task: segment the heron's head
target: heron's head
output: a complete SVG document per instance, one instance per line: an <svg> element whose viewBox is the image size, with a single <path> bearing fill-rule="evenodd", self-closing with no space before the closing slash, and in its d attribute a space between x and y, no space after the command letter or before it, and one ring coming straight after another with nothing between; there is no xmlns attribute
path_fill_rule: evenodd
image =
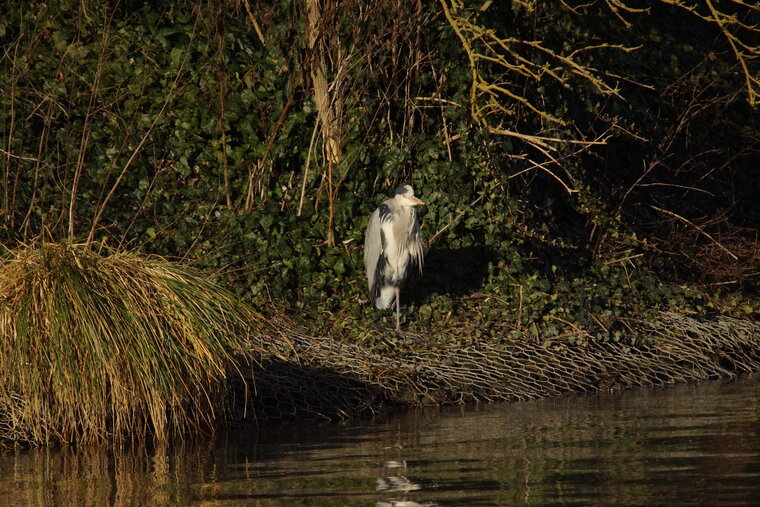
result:
<svg viewBox="0 0 760 507"><path fill-rule="evenodd" d="M409 206L424 205L425 203L416 197L415 197L413 188L409 185L402 185L397 188L395 192L395 199L400 202L401 205L405 206Z"/></svg>

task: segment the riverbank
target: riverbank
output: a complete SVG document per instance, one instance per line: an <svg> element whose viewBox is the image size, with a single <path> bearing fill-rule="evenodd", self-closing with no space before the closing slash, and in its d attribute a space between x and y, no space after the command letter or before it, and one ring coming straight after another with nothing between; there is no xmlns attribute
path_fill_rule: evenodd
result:
<svg viewBox="0 0 760 507"><path fill-rule="evenodd" d="M760 322L724 316L701 318L676 312L652 312L648 318L617 317L615 332L591 334L575 325L560 335L542 336L514 329L510 334L494 334L485 321L464 324L441 340L447 324L439 324L428 336L412 330L402 339L380 323L387 315L377 312L370 339L362 338L361 327L339 330L328 336L305 333L305 329L274 315L264 316L197 272L164 259L116 250L97 252L88 246L65 243L19 248L0 262L0 362L4 375L0 401L0 439L5 445L166 440L195 433L212 432L229 423L260 424L278 421L337 420L380 411L387 406L414 406L527 400L583 392L614 391L636 386L663 385L733 376L760 370ZM480 334L465 331L480 324Z"/></svg>

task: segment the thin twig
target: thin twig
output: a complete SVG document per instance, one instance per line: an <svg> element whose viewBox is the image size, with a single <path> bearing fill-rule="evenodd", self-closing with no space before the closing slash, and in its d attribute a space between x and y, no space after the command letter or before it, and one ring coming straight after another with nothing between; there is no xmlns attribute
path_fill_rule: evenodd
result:
<svg viewBox="0 0 760 507"><path fill-rule="evenodd" d="M737 256L725 247L708 233L700 227L687 219L677 214L667 210L657 207L653 205L650 205L650 209L651 208L664 214L671 216L680 220L694 228L701 234L707 238L731 257L735 260L739 260L739 257Z"/></svg>
<svg viewBox="0 0 760 507"><path fill-rule="evenodd" d="M2 154L10 158L12 158L24 161L35 162L35 163L40 162L38 158L27 157L16 155L1 148L0 149L0 154Z"/></svg>
<svg viewBox="0 0 760 507"><path fill-rule="evenodd" d="M219 64L218 73L219 89L218 93L219 103L219 118L221 138L221 153L223 169L223 178L227 208L232 209L232 202L230 186L229 169L227 150L226 125L225 110L226 105L225 100L225 89L226 69L224 63L224 41L223 27L218 27L219 33L217 33L218 51ZM217 23L221 24L221 20Z"/></svg>
<svg viewBox="0 0 760 507"><path fill-rule="evenodd" d="M249 18L262 44L265 44L265 39L263 34L255 17L254 16L248 0L242 0Z"/></svg>
<svg viewBox="0 0 760 507"><path fill-rule="evenodd" d="M309 171L310 163L313 151L316 135L319 129L319 123L315 122L309 146L307 153L307 157L301 189L299 204L297 214L300 217L302 213L302 208L305 196L306 187L307 179Z"/></svg>

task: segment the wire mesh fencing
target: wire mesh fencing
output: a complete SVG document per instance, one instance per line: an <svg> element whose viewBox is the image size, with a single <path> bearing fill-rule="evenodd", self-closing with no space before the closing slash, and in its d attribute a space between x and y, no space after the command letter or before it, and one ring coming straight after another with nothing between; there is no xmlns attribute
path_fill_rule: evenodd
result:
<svg viewBox="0 0 760 507"><path fill-rule="evenodd" d="M629 322L629 336L619 342L594 340L580 335L539 342L526 339L462 346L445 346L432 350L379 354L359 345L294 333L288 333L288 345L257 366L247 404L247 416L263 420L297 420L305 418L341 419L390 405L413 406L527 400L576 393L586 393L732 377L760 369L760 323L726 317L708 320L672 313L660 313L655 320Z"/></svg>

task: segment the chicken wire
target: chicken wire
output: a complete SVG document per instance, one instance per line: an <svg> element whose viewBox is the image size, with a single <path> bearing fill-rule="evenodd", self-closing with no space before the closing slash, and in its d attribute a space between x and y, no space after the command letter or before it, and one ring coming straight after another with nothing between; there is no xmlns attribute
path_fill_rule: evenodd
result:
<svg viewBox="0 0 760 507"><path fill-rule="evenodd" d="M442 346L435 350L417 351L386 355L371 351L359 345L294 333L287 334L288 345L269 359L264 359L255 371L245 414L258 420L298 420L306 418L340 419L376 410L389 405L411 406L529 400L572 393L585 393L731 377L760 369L760 323L726 317L704 320L673 313L662 313L652 322L636 322L630 328L630 336L620 342L602 342L582 336L540 342L525 339L460 347Z"/></svg>

